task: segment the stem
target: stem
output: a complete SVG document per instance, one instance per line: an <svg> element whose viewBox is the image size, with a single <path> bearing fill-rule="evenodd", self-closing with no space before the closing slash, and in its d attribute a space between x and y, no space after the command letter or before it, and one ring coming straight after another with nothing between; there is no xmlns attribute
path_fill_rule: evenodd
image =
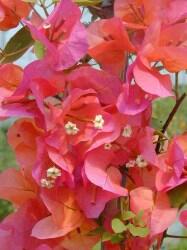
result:
<svg viewBox="0 0 187 250"><path fill-rule="evenodd" d="M165 237L170 238L174 238L183 239L187 239L187 236L182 236L174 235L166 234Z"/></svg>
<svg viewBox="0 0 187 250"><path fill-rule="evenodd" d="M168 118L165 123L161 131L163 133L165 133L167 129L172 121L179 108L186 96L186 93L184 93L177 101L176 99L176 103L173 109L169 115ZM156 152L159 153L160 151L160 147L161 143L159 142L161 138L160 137L159 135L157 146L156 144Z"/></svg>
<svg viewBox="0 0 187 250"><path fill-rule="evenodd" d="M29 4L31 8L37 16L41 19L43 19L34 7L31 3Z"/></svg>
<svg viewBox="0 0 187 250"><path fill-rule="evenodd" d="M184 93L176 102L176 103L173 109L165 123L162 130L162 133L165 133L171 122L174 116L178 110L179 108L186 96L186 93Z"/></svg>
<svg viewBox="0 0 187 250"><path fill-rule="evenodd" d="M41 0L39 1L40 3L40 5L44 12L47 18L49 15L49 14L45 6Z"/></svg>
<svg viewBox="0 0 187 250"><path fill-rule="evenodd" d="M0 48L0 55L5 56L5 55L4 51Z"/></svg>

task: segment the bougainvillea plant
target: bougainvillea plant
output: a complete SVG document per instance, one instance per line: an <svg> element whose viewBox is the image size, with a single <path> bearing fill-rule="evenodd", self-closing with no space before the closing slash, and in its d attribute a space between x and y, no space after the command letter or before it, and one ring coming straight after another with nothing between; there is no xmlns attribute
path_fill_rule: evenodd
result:
<svg viewBox="0 0 187 250"><path fill-rule="evenodd" d="M164 238L174 237L166 231L177 219L187 228L187 210L182 209L187 199L187 134L178 135L168 139L167 128L187 94L180 95L178 89L178 72L187 69L187 0L181 0L73 0L50 1L40 0L0 0L0 30L5 32L18 26L19 30L0 51L0 119L16 118L8 133L8 141L15 153L19 168L9 168L0 174L0 198L12 202L15 210L0 223L0 249L6 250L137 250L160 249ZM152 104L157 98L172 97L177 102L161 130L157 129L152 122ZM16 60L29 50L36 55L36 60L22 68L16 64ZM170 78L174 74L176 84L174 89ZM89 11L89 21L84 13Z"/></svg>

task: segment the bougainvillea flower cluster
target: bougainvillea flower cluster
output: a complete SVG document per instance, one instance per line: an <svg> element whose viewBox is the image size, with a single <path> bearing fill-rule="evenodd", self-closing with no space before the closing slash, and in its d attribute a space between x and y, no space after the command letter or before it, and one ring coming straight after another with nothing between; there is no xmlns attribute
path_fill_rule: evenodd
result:
<svg viewBox="0 0 187 250"><path fill-rule="evenodd" d="M44 0L39 2L47 17L40 16L35 7L38 1L0 0L0 30L4 31L17 26L20 22L30 34L33 41L43 52L42 56L23 68L10 62L0 65L0 120L14 117L14 121L7 134L8 141L16 156L18 168L9 168L0 174L0 198L12 202L15 211L0 223L0 249L8 250L147 250L154 245L159 250L169 227L178 219L187 228L187 210L181 210L184 203L176 204L172 202L173 194L186 188L187 178L187 134L178 135L173 138L168 138L165 129L158 131L152 123L152 104L156 99L170 97L176 100L176 108L181 100L172 89L171 74L187 69L187 4L185 0L161 0L156 2L151 0L122 0L108 1L113 9L113 16L105 19L95 14L105 6L99 0L96 7L91 1L85 1L84 7L80 7L82 1L61 0L51 4L49 12ZM82 16L86 5L93 15L92 23L84 23ZM36 51L36 45L32 52Z"/></svg>

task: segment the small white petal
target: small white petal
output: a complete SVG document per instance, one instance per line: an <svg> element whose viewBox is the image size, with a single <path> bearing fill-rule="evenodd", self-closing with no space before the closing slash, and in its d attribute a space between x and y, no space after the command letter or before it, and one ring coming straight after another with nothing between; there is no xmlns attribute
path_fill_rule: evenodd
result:
<svg viewBox="0 0 187 250"><path fill-rule="evenodd" d="M132 133L132 129L130 125L126 125L123 129L122 134L123 137L127 137L127 138L131 137Z"/></svg>
<svg viewBox="0 0 187 250"><path fill-rule="evenodd" d="M47 177L50 178L55 179L60 176L61 176L61 170L57 168L54 166L48 169L47 170Z"/></svg>
<svg viewBox="0 0 187 250"><path fill-rule="evenodd" d="M126 168L130 168L135 167L136 162L134 160L130 160L127 164L126 162Z"/></svg>
<svg viewBox="0 0 187 250"><path fill-rule="evenodd" d="M103 116L99 114L98 116L97 114L93 122L94 123L94 127L97 129L103 129L105 121L104 122Z"/></svg>
<svg viewBox="0 0 187 250"><path fill-rule="evenodd" d="M42 187L49 189L53 188L54 186L54 181L52 180L48 180L44 178L40 180L41 186Z"/></svg>
<svg viewBox="0 0 187 250"><path fill-rule="evenodd" d="M78 129L76 124L69 121L65 124L65 126L64 127L67 134L70 135L76 135L79 131L79 129Z"/></svg>

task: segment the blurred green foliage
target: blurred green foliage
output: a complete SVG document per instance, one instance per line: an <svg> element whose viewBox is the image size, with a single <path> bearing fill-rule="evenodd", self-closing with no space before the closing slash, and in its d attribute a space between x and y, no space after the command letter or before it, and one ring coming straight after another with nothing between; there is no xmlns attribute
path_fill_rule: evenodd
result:
<svg viewBox="0 0 187 250"><path fill-rule="evenodd" d="M0 172L9 167L15 167L16 165L16 163L14 155L12 151L7 142L7 138L6 137L8 127L10 123L11 122L0 122L1 123L0 126ZM12 212L13 209L11 205L8 201L0 200L0 220L4 218L7 215Z"/></svg>
<svg viewBox="0 0 187 250"><path fill-rule="evenodd" d="M153 116L154 124L158 129L162 127L170 113L173 108L175 104L175 99L173 98L167 98L163 100L156 100L153 104ZM186 97L180 107L178 111L174 117L168 128L167 132L169 136L174 136L172 135L180 134L186 131L187 133L187 97ZM180 94L187 93L187 85L183 85L182 87L181 85L179 92Z"/></svg>

